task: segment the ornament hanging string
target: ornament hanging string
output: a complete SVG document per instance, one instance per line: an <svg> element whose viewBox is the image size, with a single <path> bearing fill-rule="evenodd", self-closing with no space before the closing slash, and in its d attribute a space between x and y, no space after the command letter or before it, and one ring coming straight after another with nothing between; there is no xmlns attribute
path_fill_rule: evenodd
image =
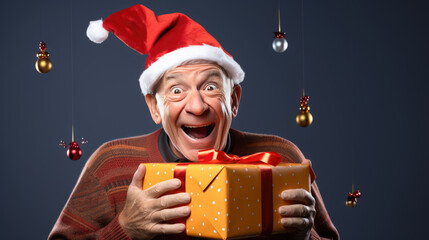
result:
<svg viewBox="0 0 429 240"><path fill-rule="evenodd" d="M309 112L310 108L308 105L309 96L305 95L305 63L304 58L305 54L304 49L304 0L302 0L301 11L301 31L302 49L302 89L303 87L302 94L303 94L300 100L300 109L299 107L300 112L297 114L296 119L297 124L302 127L307 127L311 125L313 121L313 117L311 113Z"/></svg>
<svg viewBox="0 0 429 240"><path fill-rule="evenodd" d="M281 27L280 8L280 0L278 2L278 30L277 32L273 32L274 34L274 39L272 43L273 50L278 53L282 53L283 52L287 49L288 45L288 44L285 38L285 33L283 32L281 32Z"/></svg>
<svg viewBox="0 0 429 240"><path fill-rule="evenodd" d="M72 105L71 110L72 108L72 120L71 118L72 126L72 142L74 142L74 67L73 44L73 0L70 0L70 41L71 61L71 92L72 96L71 97Z"/></svg>
<svg viewBox="0 0 429 240"><path fill-rule="evenodd" d="M347 199L352 201L346 201L346 206L350 208L352 208L356 205L357 201L357 197L358 199L361 195L361 193L358 189L355 193L354 187L354 183L356 179L355 173L356 171L355 157L351 157L351 173L352 185L352 189L351 193L348 194ZM349 56L353 56L354 45L352 43L352 35L351 37L352 32L348 30L347 38L348 36L347 40L349 48ZM355 83L355 81L353 81L353 74L349 74L349 81ZM349 61L349 72L352 73L352 67L350 66L355 66ZM354 143L353 146L358 146L357 142L358 142L356 137L354 137L353 140ZM356 147L354 147L353 150L353 156L356 156ZM355 93L357 88L355 87L354 86ZM351 4L349 0L349 5ZM352 7L350 5L349 9Z"/></svg>
<svg viewBox="0 0 429 240"><path fill-rule="evenodd" d="M278 21L279 25L278 32L281 32L281 28L280 13L280 0L278 2Z"/></svg>
<svg viewBox="0 0 429 240"><path fill-rule="evenodd" d="M305 63L304 59L305 53L304 55L305 50L304 45L304 0L302 0L301 3L302 3L301 8L301 31L302 49L302 82L303 92L303 96L305 96L305 66L304 68Z"/></svg>
<svg viewBox="0 0 429 240"><path fill-rule="evenodd" d="M42 74L45 74L51 71L52 67L52 63L50 59L49 58L49 53L45 50L47 49L46 44L44 41L46 41L47 36L46 35L46 14L40 14L39 13L40 17L39 25L42 26L40 32L41 38L39 44L39 49L40 51L36 55L38 59L35 64L35 67L38 72ZM42 91L42 95L45 95L44 90L45 92L45 87Z"/></svg>
<svg viewBox="0 0 429 240"><path fill-rule="evenodd" d="M71 104L72 120L71 118L72 126L71 128L72 132L72 139L68 146L67 155L71 160L79 160L82 155L82 151L80 148L79 143L74 141L74 66L73 45L73 7L72 0L70 2L70 45L71 67L71 95L72 93L71 99L72 103ZM66 142L61 140L59 146L66 148L67 148L67 144L65 143ZM89 141L86 141L82 136L81 143L81 144L85 144Z"/></svg>

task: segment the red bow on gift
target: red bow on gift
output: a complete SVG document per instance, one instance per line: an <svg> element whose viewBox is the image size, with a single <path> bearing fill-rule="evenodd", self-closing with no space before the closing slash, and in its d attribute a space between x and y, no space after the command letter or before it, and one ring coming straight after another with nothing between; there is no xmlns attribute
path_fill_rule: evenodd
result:
<svg viewBox="0 0 429 240"><path fill-rule="evenodd" d="M273 166L277 166L281 161L282 157L278 153L272 152L261 152L246 156L240 157L236 155L231 154L227 154L222 151L218 151L214 149L210 149L206 150L202 150L198 152L199 159L199 163L208 163L212 164L223 163L239 163L246 164L250 163L257 164L268 164Z"/></svg>

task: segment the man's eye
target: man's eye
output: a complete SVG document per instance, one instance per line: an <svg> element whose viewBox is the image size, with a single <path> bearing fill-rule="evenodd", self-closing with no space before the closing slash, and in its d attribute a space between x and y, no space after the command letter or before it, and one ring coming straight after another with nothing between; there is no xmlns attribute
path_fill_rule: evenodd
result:
<svg viewBox="0 0 429 240"><path fill-rule="evenodd" d="M179 94L183 92L183 90L181 88L175 87L171 89L171 92L174 94Z"/></svg>
<svg viewBox="0 0 429 240"><path fill-rule="evenodd" d="M217 89L216 85L212 84L210 84L206 86L205 90L210 91L216 90Z"/></svg>

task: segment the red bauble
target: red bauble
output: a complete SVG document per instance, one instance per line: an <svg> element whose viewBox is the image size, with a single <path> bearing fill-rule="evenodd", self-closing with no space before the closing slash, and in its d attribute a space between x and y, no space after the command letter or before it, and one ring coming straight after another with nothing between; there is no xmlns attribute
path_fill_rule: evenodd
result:
<svg viewBox="0 0 429 240"><path fill-rule="evenodd" d="M71 144L70 145L67 151L67 156L72 160L79 160L82 155L82 150L80 148L78 143L74 141L69 143Z"/></svg>

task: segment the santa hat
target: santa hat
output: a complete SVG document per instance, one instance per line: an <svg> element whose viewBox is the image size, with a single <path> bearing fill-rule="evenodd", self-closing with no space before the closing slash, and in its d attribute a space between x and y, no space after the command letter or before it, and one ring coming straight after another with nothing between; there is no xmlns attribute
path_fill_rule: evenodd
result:
<svg viewBox="0 0 429 240"><path fill-rule="evenodd" d="M180 65L186 61L199 59L213 61L223 67L227 72L234 84L238 84L244 80L244 72L236 61L221 46L216 39L212 36L200 25L182 13L174 13L156 16L154 12L142 5L135 5L111 15L104 20L91 21L87 30L87 35L90 40L96 43L101 43L107 39L109 31L113 33L128 46L142 54L148 54L146 61L145 69L139 80L141 89L144 95L151 93L153 85L158 78L167 71Z"/></svg>

